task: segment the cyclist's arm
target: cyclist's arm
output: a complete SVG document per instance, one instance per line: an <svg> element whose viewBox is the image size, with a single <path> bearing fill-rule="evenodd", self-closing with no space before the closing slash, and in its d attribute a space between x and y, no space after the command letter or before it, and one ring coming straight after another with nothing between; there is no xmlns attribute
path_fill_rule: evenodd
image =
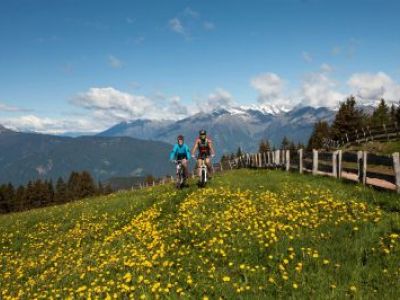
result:
<svg viewBox="0 0 400 300"><path fill-rule="evenodd" d="M198 147L198 139L196 139L195 143L192 149L192 154L191 152L192 156L194 156L196 151Z"/></svg>
<svg viewBox="0 0 400 300"><path fill-rule="evenodd" d="M175 160L177 155L177 145L175 145L173 149L170 153L169 159L171 160Z"/></svg>
<svg viewBox="0 0 400 300"><path fill-rule="evenodd" d="M215 154L215 151L213 145L213 143L210 139L209 143L210 151L212 156L216 155Z"/></svg>
<svg viewBox="0 0 400 300"><path fill-rule="evenodd" d="M191 156L190 150L188 146L186 144L186 148L187 160L190 160Z"/></svg>

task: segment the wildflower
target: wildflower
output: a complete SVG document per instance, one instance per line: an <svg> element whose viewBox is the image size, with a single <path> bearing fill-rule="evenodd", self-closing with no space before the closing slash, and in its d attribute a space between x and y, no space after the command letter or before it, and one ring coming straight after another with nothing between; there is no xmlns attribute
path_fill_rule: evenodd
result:
<svg viewBox="0 0 400 300"><path fill-rule="evenodd" d="M231 280L229 276L224 276L223 279L224 282L229 282Z"/></svg>

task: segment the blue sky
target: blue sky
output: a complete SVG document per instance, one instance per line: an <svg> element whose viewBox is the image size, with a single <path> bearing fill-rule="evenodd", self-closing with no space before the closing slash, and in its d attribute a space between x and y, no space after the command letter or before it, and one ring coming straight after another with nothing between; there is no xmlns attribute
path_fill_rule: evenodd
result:
<svg viewBox="0 0 400 300"><path fill-rule="evenodd" d="M391 101L399 101L400 94L400 1L321 1L317 0L249 1L79 1L3 0L0 4L0 123L17 129L43 132L88 131L102 130L120 121L141 118L161 119L166 118L178 119L202 110L209 110L217 107L258 104L294 106L298 104L318 106L335 106L349 94L355 94L360 102L368 103L383 97Z"/></svg>

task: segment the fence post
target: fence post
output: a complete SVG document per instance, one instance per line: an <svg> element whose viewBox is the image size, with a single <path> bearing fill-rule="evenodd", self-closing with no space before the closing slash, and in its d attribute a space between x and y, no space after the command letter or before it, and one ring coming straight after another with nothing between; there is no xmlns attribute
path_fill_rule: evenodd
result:
<svg viewBox="0 0 400 300"><path fill-rule="evenodd" d="M367 163L366 161L367 155L366 151L358 151L357 154L358 172L358 182L359 182L365 185L366 183L366 175Z"/></svg>
<svg viewBox="0 0 400 300"><path fill-rule="evenodd" d="M397 193L400 193L400 157L399 152L397 152L392 154L393 159L393 163L395 174L396 181Z"/></svg>
<svg viewBox="0 0 400 300"><path fill-rule="evenodd" d="M290 171L290 150L286 150L286 171Z"/></svg>
<svg viewBox="0 0 400 300"><path fill-rule="evenodd" d="M336 178L338 177L338 173L337 169L338 169L337 163L338 155L338 151L334 151L332 155L332 176Z"/></svg>
<svg viewBox="0 0 400 300"><path fill-rule="evenodd" d="M317 174L318 170L318 151L314 149L313 150L313 165L312 174L315 175Z"/></svg>
<svg viewBox="0 0 400 300"><path fill-rule="evenodd" d="M280 150L276 150L275 157L275 161L276 165L280 165Z"/></svg>
<svg viewBox="0 0 400 300"><path fill-rule="evenodd" d="M267 152L268 160L267 166L271 166L272 162L271 153L271 151L269 151Z"/></svg>
<svg viewBox="0 0 400 300"><path fill-rule="evenodd" d="M303 149L299 149L298 151L299 157L299 173L302 174L303 172Z"/></svg>

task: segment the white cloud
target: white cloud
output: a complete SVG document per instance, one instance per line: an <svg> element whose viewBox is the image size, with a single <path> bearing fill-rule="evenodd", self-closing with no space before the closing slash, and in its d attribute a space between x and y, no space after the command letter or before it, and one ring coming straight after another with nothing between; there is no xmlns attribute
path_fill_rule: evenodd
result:
<svg viewBox="0 0 400 300"><path fill-rule="evenodd" d="M264 104L275 104L290 105L290 101L288 97L284 95L284 89L285 83L277 74L273 73L264 73L252 78L250 82L252 87L257 90L259 94L258 98L258 102Z"/></svg>
<svg viewBox="0 0 400 300"><path fill-rule="evenodd" d="M332 107L337 106L339 102L345 98L345 95L337 91L338 85L335 81L330 78L327 73L321 72L307 74L304 78L299 93L300 102L304 105L307 105L317 107Z"/></svg>
<svg viewBox="0 0 400 300"><path fill-rule="evenodd" d="M1 124L3 124L7 127L19 131L31 131L43 133L54 134L60 134L68 131L71 132L98 132L98 131L106 128L107 127L102 127L97 123L87 119L79 118L57 119L39 116L30 114L31 115L25 115L13 118L7 118L0 120Z"/></svg>
<svg viewBox="0 0 400 300"><path fill-rule="evenodd" d="M135 22L135 18L126 17L126 22L129 24L131 24Z"/></svg>
<svg viewBox="0 0 400 300"><path fill-rule="evenodd" d="M203 21L203 25L204 29L210 31L215 29L215 25L214 23L209 21L205 21L204 23Z"/></svg>
<svg viewBox="0 0 400 300"><path fill-rule="evenodd" d="M162 94L158 93L150 97L122 92L110 86L105 88L90 88L87 92L78 94L71 102L74 105L85 109L91 112L96 119L99 119L111 124L116 122L127 121L140 118L147 119L178 119L187 115L187 110L184 106L180 104L180 98L176 96L168 97Z"/></svg>
<svg viewBox="0 0 400 300"><path fill-rule="evenodd" d="M302 52L302 57L304 60L305 61L308 63L311 63L313 60L312 56L307 52L305 51Z"/></svg>
<svg viewBox="0 0 400 300"><path fill-rule="evenodd" d="M196 11L195 11L189 7L186 7L184 11L183 10L183 15L189 17L194 18L196 18L194 19L199 18L200 14Z"/></svg>
<svg viewBox="0 0 400 300"><path fill-rule="evenodd" d="M399 101L400 97L400 84L395 82L390 76L383 72L379 72L375 74L369 73L357 73L353 74L347 82L348 85L355 96L366 102L377 101L381 98L390 101Z"/></svg>
<svg viewBox="0 0 400 300"><path fill-rule="evenodd" d="M174 18L170 20L169 19L168 25L169 23L169 28L173 31L180 34L185 35L186 33L184 28L181 22L178 18Z"/></svg>
<svg viewBox="0 0 400 300"><path fill-rule="evenodd" d="M330 65L326 63L323 63L320 68L321 72L325 73L329 73L333 72L334 68Z"/></svg>
<svg viewBox="0 0 400 300"><path fill-rule="evenodd" d="M31 111L30 109L22 108L16 106L5 104L0 102L0 112L26 112Z"/></svg>
<svg viewBox="0 0 400 300"><path fill-rule="evenodd" d="M120 68L122 67L122 63L119 59L112 55L111 54L108 58L108 62L110 67L115 68L115 69Z"/></svg>
<svg viewBox="0 0 400 300"><path fill-rule="evenodd" d="M222 88L217 88L211 93L210 93L205 101L199 101L198 106L200 110L208 112L212 111L216 109L224 108L228 108L234 105L235 104L234 100L232 96L229 92Z"/></svg>

